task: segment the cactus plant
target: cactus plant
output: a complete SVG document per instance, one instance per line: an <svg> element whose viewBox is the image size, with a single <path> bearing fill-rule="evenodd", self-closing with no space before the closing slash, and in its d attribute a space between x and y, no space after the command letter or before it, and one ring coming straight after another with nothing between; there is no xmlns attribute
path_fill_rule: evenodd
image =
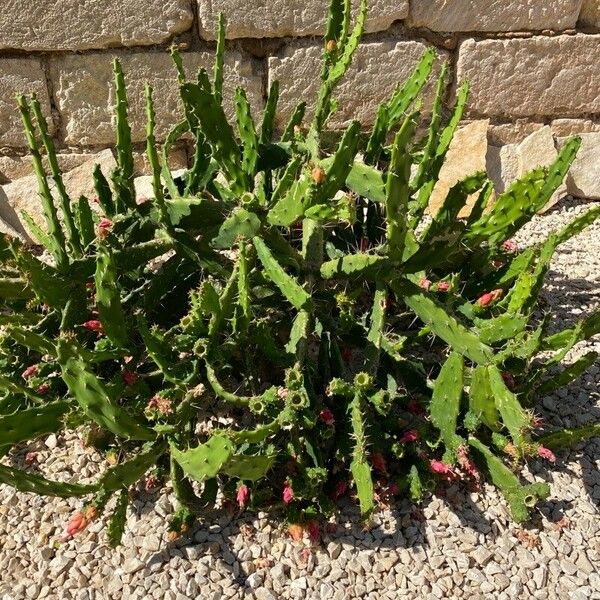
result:
<svg viewBox="0 0 600 600"><path fill-rule="evenodd" d="M550 335L535 314L541 287L555 248L600 217L596 207L544 242L508 256L502 245L544 206L562 181L580 146L576 137L565 144L553 166L532 171L491 202L493 185L483 173L474 173L451 188L439 212L426 218L427 206L468 98L468 83L461 85L447 120L443 108L447 68L440 69L431 119L423 136L419 97L435 68L435 53L428 49L407 81L379 108L370 132L352 120L332 152L327 122L336 109L335 90L350 65L364 29L367 4L362 0L355 26L351 28L351 0L332 0L324 47L320 89L309 128L302 127L307 105L300 103L281 132L276 130L279 84L272 84L261 122L255 117L243 89L234 91L235 124L229 123L223 108L224 18L220 18L214 74L202 69L193 81L187 81L180 54L173 48L182 105L181 121L168 135L161 152L156 146L152 89L146 87L148 161L152 168L154 197L139 206L135 201L131 131L128 122L125 74L115 61L117 167L111 175L97 167L92 174L101 215L93 214L86 197L72 203L65 190L51 138L35 97L18 101L38 180L46 227L41 228L25 215L23 220L51 258L44 261L26 243L0 236L0 395L0 449L5 461L19 444L65 428L91 424L122 457L92 484L62 483L0 463L0 482L25 492L63 496L93 496L94 514L101 512L112 494L119 496L107 529L111 544L120 542L125 524L129 489L157 465L168 471L179 506L170 523L170 540L185 532L194 518L215 509L219 490L230 499L242 488L240 508L283 500L294 515L332 512L331 494L342 478L353 479L363 517L374 512L376 488L394 479L415 503L443 480L473 477L471 451L490 481L501 489L516 520L526 520L529 509L549 492L542 484L523 486L513 470L544 443L553 448L598 434L598 426L552 433L537 440L526 403L579 377L597 358L593 352L558 373L548 374L575 344L600 332L600 316L594 314L570 329ZM167 167L171 146L186 133L195 146L191 167L176 178ZM231 415L231 426L197 422L212 411ZM458 218L472 193L478 197L469 217ZM39 138L49 159L50 175L44 171ZM47 178L54 179L57 203ZM501 453L510 447L512 463ZM72 529L81 529L84 514Z"/></svg>

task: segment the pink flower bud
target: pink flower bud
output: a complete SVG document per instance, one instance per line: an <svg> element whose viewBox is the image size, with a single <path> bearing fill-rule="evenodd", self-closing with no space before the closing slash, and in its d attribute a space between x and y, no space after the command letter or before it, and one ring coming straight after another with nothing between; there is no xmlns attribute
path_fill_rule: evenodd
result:
<svg viewBox="0 0 600 600"><path fill-rule="evenodd" d="M538 454L540 457L545 459L553 463L556 461L556 457L554 453L549 449L543 446L539 446L538 449Z"/></svg>
<svg viewBox="0 0 600 600"><path fill-rule="evenodd" d="M315 520L311 520L306 523L305 527L308 534L309 539L311 543L317 543L320 538L320 528L319 523Z"/></svg>
<svg viewBox="0 0 600 600"><path fill-rule="evenodd" d="M332 426L334 424L335 420L334 416L331 410L327 408L322 410L319 414L319 418L324 424L328 426Z"/></svg>
<svg viewBox="0 0 600 600"><path fill-rule="evenodd" d="M151 492L157 488L158 486L158 481L157 477L153 474L151 474L144 478L144 488L146 492Z"/></svg>
<svg viewBox="0 0 600 600"><path fill-rule="evenodd" d="M518 250L518 246L514 240L507 240L502 243L502 249L508 252L514 253Z"/></svg>
<svg viewBox="0 0 600 600"><path fill-rule="evenodd" d="M498 289L491 291L484 294L477 300L477 304L481 307L487 307L493 302L501 297L504 293L502 289Z"/></svg>
<svg viewBox="0 0 600 600"><path fill-rule="evenodd" d="M514 378L512 374L504 370L501 374L503 380L506 386L511 390L513 390L516 386L516 384Z"/></svg>
<svg viewBox="0 0 600 600"><path fill-rule="evenodd" d="M428 279L426 278L422 278L419 282L418 286L427 291L429 290L432 282Z"/></svg>
<svg viewBox="0 0 600 600"><path fill-rule="evenodd" d="M69 539L78 533L82 532L88 526L88 522L84 515L80 510L71 516L68 522L66 530L66 538Z"/></svg>
<svg viewBox="0 0 600 600"><path fill-rule="evenodd" d="M450 285L448 282L442 281L437 284L437 291L440 292L448 292L450 289Z"/></svg>
<svg viewBox="0 0 600 600"><path fill-rule="evenodd" d="M127 369L124 369L121 374L122 378L126 385L130 386L135 384L137 382L138 378L137 374Z"/></svg>
<svg viewBox="0 0 600 600"><path fill-rule="evenodd" d="M34 464L37 460L37 453L33 452L27 452L25 456L25 463L29 465L30 465Z"/></svg>
<svg viewBox="0 0 600 600"><path fill-rule="evenodd" d="M90 331L96 332L100 335L104 333L102 323L98 320L90 320L85 322L82 326Z"/></svg>
<svg viewBox="0 0 600 600"><path fill-rule="evenodd" d="M237 492L236 499L239 506L242 510L246 506L250 493L249 488L244 484L239 486Z"/></svg>
<svg viewBox="0 0 600 600"><path fill-rule="evenodd" d="M24 370L22 374L22 378L26 380L31 378L38 374L38 366L36 365L31 365Z"/></svg>
<svg viewBox="0 0 600 600"><path fill-rule="evenodd" d="M414 430L409 430L402 435L399 441L401 443L409 443L417 441L419 439L419 435L418 431Z"/></svg>
<svg viewBox="0 0 600 600"><path fill-rule="evenodd" d="M373 453L370 458L371 465L377 470L383 473L387 473L387 468L386 461L384 457L381 453Z"/></svg>
<svg viewBox="0 0 600 600"><path fill-rule="evenodd" d="M44 395L49 391L50 387L49 383L44 382L38 386L37 390L36 390L39 395Z"/></svg>
<svg viewBox="0 0 600 600"><path fill-rule="evenodd" d="M409 402L407 406L408 411L412 414L418 416L423 415L425 412L422 406L413 398Z"/></svg>
<svg viewBox="0 0 600 600"><path fill-rule="evenodd" d="M105 217L100 220L100 221L98 225L99 228L110 228L113 226L113 222L109 219Z"/></svg>
<svg viewBox="0 0 600 600"><path fill-rule="evenodd" d="M341 497L346 493L348 489L348 486L347 482L342 480L337 483L335 488L334 495L335 499L337 499Z"/></svg>
<svg viewBox="0 0 600 600"><path fill-rule="evenodd" d="M292 502L294 498L293 490L290 484L286 483L284 487L282 496L283 498L284 503L288 504Z"/></svg>
<svg viewBox="0 0 600 600"><path fill-rule="evenodd" d="M452 466L445 463L435 459L430 460L430 470L435 473L447 479L456 479L456 474Z"/></svg>

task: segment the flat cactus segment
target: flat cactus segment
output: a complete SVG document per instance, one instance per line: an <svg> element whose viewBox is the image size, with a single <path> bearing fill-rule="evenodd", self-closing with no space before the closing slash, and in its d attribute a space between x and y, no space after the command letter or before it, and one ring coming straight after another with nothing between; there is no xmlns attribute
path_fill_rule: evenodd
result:
<svg viewBox="0 0 600 600"><path fill-rule="evenodd" d="M510 391L504 381L500 371L495 365L489 365L488 370L489 374L490 388L495 399L497 409L501 416L502 421L509 431L514 442L518 447L522 447L528 436L527 432L531 429L531 418L521 405L515 394Z"/></svg>
<svg viewBox="0 0 600 600"><path fill-rule="evenodd" d="M123 212L128 208L135 208L134 165L132 139L128 116L128 104L124 76L119 59L114 59L113 66L116 101L115 113L116 117L117 141L117 168L113 174L113 179L117 192L117 212Z"/></svg>
<svg viewBox="0 0 600 600"><path fill-rule="evenodd" d="M366 439L362 403L363 405L362 391L356 391L350 405L351 424L354 441L354 448L350 467L353 478L356 485L361 514L364 517L368 516L374 509L374 489L370 467L367 461Z"/></svg>
<svg viewBox="0 0 600 600"><path fill-rule="evenodd" d="M329 261L323 263L320 270L322 278L328 279L338 277L367 277L390 265L390 261L387 257L373 254L359 253L361 254L348 255Z"/></svg>
<svg viewBox="0 0 600 600"><path fill-rule="evenodd" d="M357 120L352 122L345 131L331 162L325 172L324 182L316 184L314 194L311 204L321 204L326 202L332 198L343 186L351 170L358 150L358 146L360 131L360 124Z"/></svg>
<svg viewBox="0 0 600 600"><path fill-rule="evenodd" d="M386 201L385 208L387 229L386 231L390 258L395 261L401 261L403 256L407 230L409 187L411 165L410 146L416 130L418 118L418 113L411 113L406 119L395 137L386 185Z"/></svg>
<svg viewBox="0 0 600 600"><path fill-rule="evenodd" d="M37 404L43 404L46 400L34 390L24 385L20 382L4 376L0 376L0 390L7 391L13 394L21 394L32 400Z"/></svg>
<svg viewBox="0 0 600 600"><path fill-rule="evenodd" d="M455 450L460 445L461 439L456 432L458 417L459 416L464 384L464 359L461 354L454 352L449 355L435 382L430 407L430 413L431 421L436 428L440 430L445 446L450 450Z"/></svg>
<svg viewBox="0 0 600 600"><path fill-rule="evenodd" d="M274 129L274 125L278 101L279 99L279 82L275 80L271 83L264 111L260 135L260 143L264 145L272 141Z"/></svg>
<svg viewBox="0 0 600 600"><path fill-rule="evenodd" d="M127 518L127 510L129 503L129 495L128 490L124 489L118 495L116 504L112 514L108 521L107 528L107 536L109 544L113 549L120 545L125 530Z"/></svg>
<svg viewBox="0 0 600 600"><path fill-rule="evenodd" d="M19 411L12 414L0 417L0 446L11 445L34 439L43 434L59 431L62 425L62 419L70 410L70 404L65 401L59 401Z"/></svg>
<svg viewBox="0 0 600 600"><path fill-rule="evenodd" d="M227 174L236 192L241 194L249 189L249 182L242 169L238 145L231 127L228 122L222 107L216 101L210 90L210 84L205 73L200 72L199 84L186 83L181 88L181 94L183 102L192 118L192 130L196 130L201 123L203 133L212 147L214 157Z"/></svg>
<svg viewBox="0 0 600 600"><path fill-rule="evenodd" d="M416 313L423 322L431 327L432 331L452 347L454 351L459 352L471 360L479 364L488 364L492 362L493 352L491 348L480 342L478 337L449 314L419 287L410 281L400 279L392 282L391 287L397 297Z"/></svg>
<svg viewBox="0 0 600 600"><path fill-rule="evenodd" d="M594 424L573 428L568 428L554 432L548 433L541 436L535 440L545 447L552 449L560 449L572 447L581 442L591 438L600 436L600 423L592 423Z"/></svg>
<svg viewBox="0 0 600 600"><path fill-rule="evenodd" d="M95 492L99 487L95 485L83 485L79 484L58 482L49 480L39 475L22 471L16 468L3 465L0 465L0 483L12 486L20 492L33 493L44 496L51 496L67 498L87 495Z"/></svg>
<svg viewBox="0 0 600 600"><path fill-rule="evenodd" d="M77 257L81 256L83 250L78 229L76 228L71 205L71 200L66 190L60 169L58 163L54 142L49 132L47 121L43 115L40 103L37 98L33 95L31 104L38 126L41 138L45 148L47 158L55 185L59 196L62 215L67 236L67 242L71 255Z"/></svg>
<svg viewBox="0 0 600 600"><path fill-rule="evenodd" d="M262 239L258 237L253 237L253 243L259 259L268 277L279 289L283 295L296 309L300 310L308 307L311 303L311 297L297 282L294 278L287 274L274 257L269 249Z"/></svg>
<svg viewBox="0 0 600 600"><path fill-rule="evenodd" d="M523 332L529 323L529 317L509 314L504 314L488 319L475 319L474 324L478 329L481 342L487 344L491 344L510 339L518 334Z"/></svg>
<svg viewBox="0 0 600 600"><path fill-rule="evenodd" d="M378 170L370 166L359 161L354 161L351 169L346 179L346 184L350 190L359 196L366 198L372 201L383 205L386 201L386 185L382 173Z"/></svg>
<svg viewBox="0 0 600 600"><path fill-rule="evenodd" d="M469 409L477 418L489 428L496 432L500 427L500 416L496 407L494 396L492 392L488 370L485 366L479 365L472 370L469 391Z"/></svg>
<svg viewBox="0 0 600 600"><path fill-rule="evenodd" d="M211 244L216 248L220 249L233 247L236 243L238 238L242 237L250 239L258 234L261 228L261 222L259 218L256 214L238 206L227 219L223 223L220 228L217 236L212 240Z"/></svg>
<svg viewBox="0 0 600 600"><path fill-rule="evenodd" d="M251 113L250 105L244 90L238 87L235 93L235 104L237 124L241 140L243 144L242 167L248 177L254 178L259 154L259 141L254 122Z"/></svg>
<svg viewBox="0 0 600 600"><path fill-rule="evenodd" d="M104 490L111 491L126 489L130 486L138 482L151 467L155 464L168 447L165 441L155 442L151 447L144 450L133 458L127 461L116 465L106 470L99 480L99 484Z"/></svg>
<svg viewBox="0 0 600 600"><path fill-rule="evenodd" d="M91 371L82 356L81 349L75 341L65 337L60 337L58 343L58 359L62 372L63 378L71 394L79 404L86 415L102 427L123 438L141 440L152 440L156 437L155 433L142 424L112 400L109 396L105 387Z"/></svg>
<svg viewBox="0 0 600 600"><path fill-rule="evenodd" d="M49 237L52 241L52 253L59 268L64 270L70 261L66 249L66 240L62 229L43 165L40 150L32 120L30 105L24 96L18 96L18 105L32 159L34 169L38 182L41 201Z"/></svg>
<svg viewBox="0 0 600 600"><path fill-rule="evenodd" d="M202 482L208 479L214 478L222 469L230 459L234 451L234 445L228 437L221 435L214 435L205 443L184 451L179 450L174 444L171 444L171 454L187 475L198 482Z"/></svg>
<svg viewBox="0 0 600 600"><path fill-rule="evenodd" d="M18 278L0 278L0 298L5 299L31 299L34 295L31 289L27 287L27 283L24 279Z"/></svg>
<svg viewBox="0 0 600 600"><path fill-rule="evenodd" d="M523 486L516 475L480 441L473 437L468 440L470 445L481 459L490 475L493 483L499 488L509 505L513 519L518 523L526 521L529 517L530 511L537 502L546 499L550 493L550 487L546 484L537 483Z"/></svg>
<svg viewBox="0 0 600 600"><path fill-rule="evenodd" d="M558 373L552 377L545 380L536 392L541 395L546 395L569 384L577 379L589 369L596 361L599 355L597 352L592 351L587 353Z"/></svg>
<svg viewBox="0 0 600 600"><path fill-rule="evenodd" d="M374 376L377 374L386 319L387 291L384 286L379 286L374 296L370 319L370 325L367 337L368 346L365 349L365 361L368 366L370 374Z"/></svg>
<svg viewBox="0 0 600 600"><path fill-rule="evenodd" d="M226 463L223 467L223 472L232 477L244 480L252 481L256 481L263 478L270 469L275 459L274 455L255 455L253 456L240 454L238 455L233 455Z"/></svg>
<svg viewBox="0 0 600 600"><path fill-rule="evenodd" d="M107 337L119 347L128 347L127 327L120 296L120 289L117 282L117 269L116 262L110 250L105 244L99 243L97 247L95 282L96 288L96 301L100 320Z"/></svg>

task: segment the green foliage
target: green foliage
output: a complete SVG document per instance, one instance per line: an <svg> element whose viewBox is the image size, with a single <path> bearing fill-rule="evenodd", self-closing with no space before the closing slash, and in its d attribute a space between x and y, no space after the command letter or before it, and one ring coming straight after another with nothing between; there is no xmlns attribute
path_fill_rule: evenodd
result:
<svg viewBox="0 0 600 600"><path fill-rule="evenodd" d="M325 126L337 107L335 89L350 65L364 29L367 5L363 0L353 28L349 0L332 0L324 49L320 88L308 130L302 126L306 105L300 103L281 132L277 130L278 83L273 83L262 118L254 114L243 89L234 92L235 122L231 125L223 108L224 18L219 19L217 54L212 80L204 69L188 82L178 50L172 50L184 112L159 152L154 132L152 88L146 87L147 153L153 176L154 199L138 207L133 184L133 151L123 70L115 61L117 168L112 174L93 171L101 222L83 197L74 205L67 196L48 129L35 98L18 100L38 180L46 227L25 221L52 258L41 260L39 251L5 236L0 237L0 325L0 447L3 455L44 434L91 424L122 459L90 485L54 482L12 466L0 465L0 481L22 491L59 496L100 495L102 509L111 493L119 495L107 532L112 545L122 538L130 488L155 467L168 472L179 506L170 523L171 538L185 533L193 517L210 514L220 493L230 501L241 482L252 487L252 506L271 503L284 492L293 514L329 513L333 505L327 494L343 479L352 479L364 518L375 510L375 491L395 480L416 503L449 473L464 479L473 476L472 452L487 478L503 492L516 521L526 520L531 507L549 493L543 484L522 485L516 473L521 461L537 454L540 442L555 448L598 434L598 425L546 434L537 440L527 403L574 380L597 360L593 352L557 373L555 367L575 344L600 332L600 315L592 315L568 330L548 335L538 299L554 250L599 218L595 207L542 244L511 253L502 245L544 206L563 179L581 143L575 138L567 142L551 167L532 171L493 201L493 184L480 172L455 184L432 219L425 217L429 200L467 101L469 84L459 86L454 107L445 112L446 66L439 73L432 115L425 135L420 134L419 96L435 70L435 51L427 50L409 79L379 108L370 132L353 120L334 145ZM191 167L177 178L167 168L170 149L185 134L196 144ZM58 199L56 203L40 157L44 147ZM458 218L472 194L478 196L469 218Z"/></svg>

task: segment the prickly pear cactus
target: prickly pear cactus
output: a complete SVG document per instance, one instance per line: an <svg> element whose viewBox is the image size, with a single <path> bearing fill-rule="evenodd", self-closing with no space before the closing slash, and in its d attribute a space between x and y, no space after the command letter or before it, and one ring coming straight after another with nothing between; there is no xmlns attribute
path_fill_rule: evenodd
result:
<svg viewBox="0 0 600 600"><path fill-rule="evenodd" d="M153 174L154 198L136 204L125 73L115 61L117 167L113 173L92 173L98 203L68 197L45 120L35 98L19 97L19 105L38 180L46 228L22 216L36 244L0 237L0 457L0 483L36 494L93 498L69 523L68 537L82 530L116 496L108 526L109 543L118 544L123 535L131 486L155 489L168 479L179 506L170 521L169 540L185 534L195 517L205 518L232 501L241 509L283 503L299 521L335 511L335 501L352 489L365 519L372 514L381 498L402 494L417 502L447 481L487 479L502 491L515 521L525 520L534 504L549 494L544 484L522 484L517 473L529 456L553 457L550 450L598 433L598 426L537 435L530 407L538 396L578 378L597 358L594 352L556 374L556 367L575 344L600 332L600 315L593 315L566 331L549 335L536 302L555 249L599 217L596 207L544 242L521 250L509 239L548 201L567 173L581 143L576 137L566 143L552 166L534 170L497 197L485 173L475 173L453 186L436 215L427 216L427 205L468 98L468 83L463 83L449 112L443 110L448 68L439 70L432 115L427 122L420 111L422 93L435 68L435 52L427 50L412 74L379 109L369 131L354 120L336 139L326 124L337 108L336 88L352 61L364 30L366 3L362 0L353 27L351 0L332 0L324 45L320 89L308 123L301 103L279 131L277 124L278 84L272 84L262 119L257 119L242 88L234 92L235 119L230 123L222 106L225 21L220 18L214 74L203 69L187 77L178 50L172 51L180 89L182 117L159 151L154 134L155 113L152 89L146 86L147 155ZM70 427L79 428L84 439L105 453L109 465L95 483L61 483L10 465L10 455L38 437ZM167 166L170 148L185 134L196 147L189 169L175 178ZM478 198L467 219L457 217L473 194ZM46 153L51 172L45 172L41 153Z"/></svg>

